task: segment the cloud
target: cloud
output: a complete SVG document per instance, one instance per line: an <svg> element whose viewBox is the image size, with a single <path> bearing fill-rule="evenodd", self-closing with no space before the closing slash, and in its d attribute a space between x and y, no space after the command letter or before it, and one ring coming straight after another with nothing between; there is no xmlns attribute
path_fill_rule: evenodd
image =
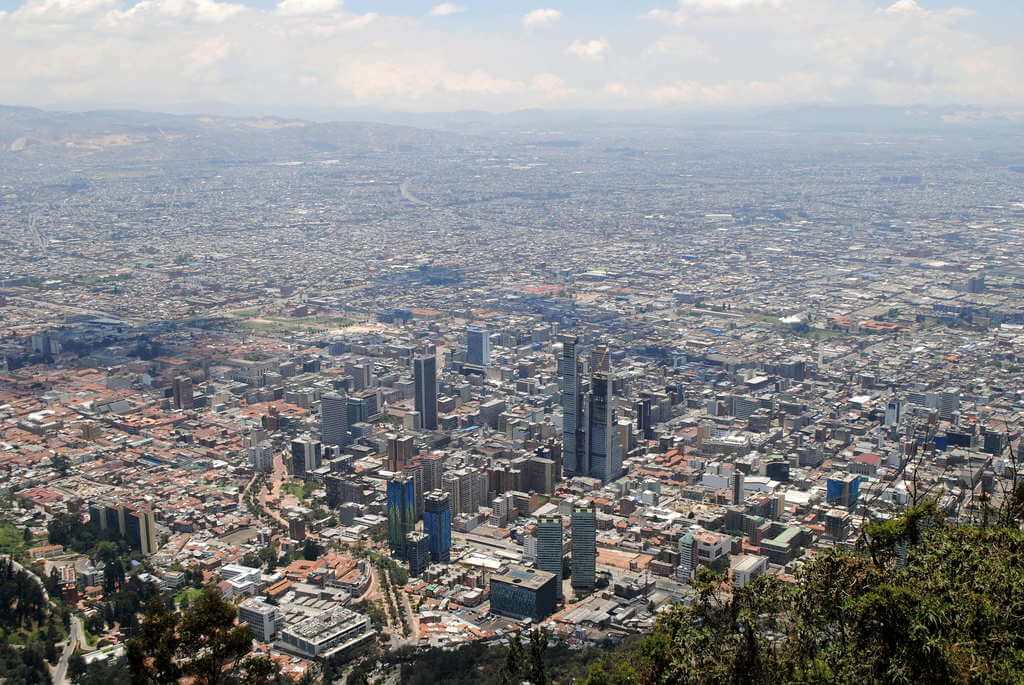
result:
<svg viewBox="0 0 1024 685"><path fill-rule="evenodd" d="M431 8L430 13L431 16L448 16L460 13L465 11L466 7L450 2L444 2L435 5Z"/></svg>
<svg viewBox="0 0 1024 685"><path fill-rule="evenodd" d="M324 14L333 12L339 8L340 4L338 0L281 0L277 5L277 12L283 15L290 16L304 16Z"/></svg>
<svg viewBox="0 0 1024 685"><path fill-rule="evenodd" d="M466 32L464 22L432 21L421 12L416 16L351 11L341 0L84 0L21 0L17 8L0 15L0 63L6 68L0 82L0 103L74 108L110 106L156 108L209 99L246 106L287 105L329 108L368 104L387 109L456 110L469 108L508 110L532 107L710 107L815 103L1024 105L1024 46L989 28L991 21L961 26L969 10L923 0L650 0L655 21L614 23L597 16L586 19L595 32L577 40L538 40L532 31L567 23L558 10L546 8L515 14L522 32L482 21Z"/></svg>
<svg viewBox="0 0 1024 685"><path fill-rule="evenodd" d="M244 5L213 0L143 0L122 11L116 10L105 16L105 20L110 23L130 22L134 20L149 21L160 19L214 24L221 23L245 10Z"/></svg>
<svg viewBox="0 0 1024 685"><path fill-rule="evenodd" d="M587 40L575 40L567 47L567 53L586 60L595 61L600 61L604 59L610 47L608 41L604 38Z"/></svg>
<svg viewBox="0 0 1024 685"><path fill-rule="evenodd" d="M678 0L676 9L654 9L649 11L643 16L649 19L673 25L683 25L693 17L735 14L757 11L770 10L778 10L786 7L791 0Z"/></svg>
<svg viewBox="0 0 1024 685"><path fill-rule="evenodd" d="M528 13L523 17L522 22L527 29L542 28L551 26L557 23L562 17L562 12L556 9L548 8L544 8L534 10Z"/></svg>
<svg viewBox="0 0 1024 685"><path fill-rule="evenodd" d="M647 48L645 55L686 62L709 63L714 63L718 61L710 44L693 36L685 34L662 36Z"/></svg>
<svg viewBox="0 0 1024 685"><path fill-rule="evenodd" d="M555 74L547 73L541 73L534 76L531 80L530 85L532 89L540 94L549 101L566 99L574 95L575 91L567 85L563 79Z"/></svg>

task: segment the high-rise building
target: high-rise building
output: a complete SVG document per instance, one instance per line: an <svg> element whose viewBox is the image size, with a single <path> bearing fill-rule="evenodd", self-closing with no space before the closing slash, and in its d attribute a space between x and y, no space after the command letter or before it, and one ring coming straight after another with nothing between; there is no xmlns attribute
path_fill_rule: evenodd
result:
<svg viewBox="0 0 1024 685"><path fill-rule="evenodd" d="M443 563L450 562L451 552L452 507L449 493L436 490L426 494L424 505L424 530L429 536L429 546L431 558L434 562Z"/></svg>
<svg viewBox="0 0 1024 685"><path fill-rule="evenodd" d="M299 516L293 516L288 519L289 538L298 541L302 541L306 539L305 520Z"/></svg>
<svg viewBox="0 0 1024 685"><path fill-rule="evenodd" d="M154 516L151 510L146 507L138 507L99 502L89 504L90 525L97 531L115 531L128 542L130 546L148 556L156 553L158 546Z"/></svg>
<svg viewBox="0 0 1024 685"><path fill-rule="evenodd" d="M541 516L538 521L536 533L536 567L553 574L556 578L556 597L560 599L563 595L562 585L564 548L563 543L563 526L561 516Z"/></svg>
<svg viewBox="0 0 1024 685"><path fill-rule="evenodd" d="M651 397L647 396L643 396L634 404L634 409L636 416L636 428L642 440L651 440L655 439L655 434L652 422L652 409L653 401Z"/></svg>
<svg viewBox="0 0 1024 685"><path fill-rule="evenodd" d="M591 351L591 373L599 372L603 372L607 373L611 371L610 349L605 345L598 345Z"/></svg>
<svg viewBox="0 0 1024 685"><path fill-rule="evenodd" d="M836 472L826 480L826 501L829 505L845 507L851 509L856 508L859 498L860 475Z"/></svg>
<svg viewBox="0 0 1024 685"><path fill-rule="evenodd" d="M490 335L488 330L482 327L476 326L471 326L467 328L467 349L466 362L471 365L486 368L490 363Z"/></svg>
<svg viewBox="0 0 1024 685"><path fill-rule="evenodd" d="M571 515L571 583L575 592L588 592L593 590L596 585L596 513L593 508L575 507Z"/></svg>
<svg viewBox="0 0 1024 685"><path fill-rule="evenodd" d="M267 473L273 470L273 448L268 438L267 432L261 428L254 428L246 433L243 437L243 445L246 450L250 466L254 471Z"/></svg>
<svg viewBox="0 0 1024 685"><path fill-rule="evenodd" d="M406 464L402 469L402 473L413 480L414 484L415 500L415 517L417 521L422 517L424 505L424 495L426 491L424 487L423 476L423 466L418 462Z"/></svg>
<svg viewBox="0 0 1024 685"><path fill-rule="evenodd" d="M125 508L123 513L124 519L124 535L132 548L140 550L146 556L157 553L158 543L156 536L154 518L151 510L142 508Z"/></svg>
<svg viewBox="0 0 1024 685"><path fill-rule="evenodd" d="M729 478L730 491L732 504L738 505L743 503L745 498L744 490L745 484L745 474L737 469Z"/></svg>
<svg viewBox="0 0 1024 685"><path fill-rule="evenodd" d="M350 444L349 433L347 397L334 393L324 394L321 400L321 440L324 445L343 446Z"/></svg>
<svg viewBox="0 0 1024 685"><path fill-rule="evenodd" d="M387 456L388 470L394 472L403 468L409 464L412 460L415 444L412 436L405 436L397 434L387 434Z"/></svg>
<svg viewBox="0 0 1024 685"><path fill-rule="evenodd" d="M417 531L411 531L405 537L405 557L409 564L409 574L413 577L418 577L424 572L429 564L431 557L429 546L429 534Z"/></svg>
<svg viewBox="0 0 1024 685"><path fill-rule="evenodd" d="M693 527L681 536L679 542L679 564L677 572L678 579L687 582L692 578L697 566L697 543L695 535L697 528Z"/></svg>
<svg viewBox="0 0 1024 685"><path fill-rule="evenodd" d="M436 357L432 355L414 357L414 371L415 393L414 403L416 411L420 414L422 421L422 427L426 430L437 430L437 400Z"/></svg>
<svg viewBox="0 0 1024 685"><path fill-rule="evenodd" d="M563 414L563 467L567 475L588 475L590 470L586 460L586 448L584 436L583 412L580 365L577 356L578 337L567 334L561 334L558 339L562 346L562 352L558 362L558 372L560 380L561 402Z"/></svg>
<svg viewBox="0 0 1024 685"><path fill-rule="evenodd" d="M306 474L322 466L322 443L307 436L303 436L292 440L291 445L292 474L296 477L305 478Z"/></svg>
<svg viewBox="0 0 1024 685"><path fill-rule="evenodd" d="M587 444L589 470L587 475L607 482L616 478L620 475L622 467L622 458L621 443L616 437L612 393L612 378L609 372L594 372L591 378L591 389L589 401Z"/></svg>
<svg viewBox="0 0 1024 685"><path fill-rule="evenodd" d="M444 474L444 455L439 453L432 453L430 454L421 454L414 457L414 461L420 463L423 468L423 477L424 491L442 490L442 478Z"/></svg>
<svg viewBox="0 0 1024 685"><path fill-rule="evenodd" d="M172 383L173 405L175 409L181 409L185 410L194 408L194 400L193 383L191 377L187 376L180 376L174 378Z"/></svg>
<svg viewBox="0 0 1024 685"><path fill-rule="evenodd" d="M404 556L406 539L406 535L415 529L416 519L416 502L414 480L405 474L399 474L391 478L387 484L387 509L389 546L393 555L400 558Z"/></svg>
<svg viewBox="0 0 1024 685"><path fill-rule="evenodd" d="M884 421L885 427L895 427L899 425L902 415L902 404L900 400L896 399L892 399L887 404Z"/></svg>

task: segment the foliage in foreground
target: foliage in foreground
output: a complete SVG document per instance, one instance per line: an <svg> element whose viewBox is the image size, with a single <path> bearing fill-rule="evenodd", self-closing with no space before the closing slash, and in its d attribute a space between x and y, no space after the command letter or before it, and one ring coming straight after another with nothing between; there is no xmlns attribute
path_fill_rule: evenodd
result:
<svg viewBox="0 0 1024 685"><path fill-rule="evenodd" d="M676 606L664 615L652 633L594 663L578 681L585 685L791 683L1024 683L1024 534L1016 527L969 527L944 524L930 505L911 511L896 521L868 528L865 545L856 553L833 551L821 553L803 567L795 584L764 576L746 588L723 593L722 579L704 572L697 581L698 595L691 607Z"/></svg>
<svg viewBox="0 0 1024 685"><path fill-rule="evenodd" d="M128 642L127 660L133 682L137 685L171 685L186 677L197 685L273 685L281 680L277 665L268 658L249 655L254 638L248 626L235 624L237 609L214 588L206 588L182 613L175 613L157 600L149 606L136 636Z"/></svg>

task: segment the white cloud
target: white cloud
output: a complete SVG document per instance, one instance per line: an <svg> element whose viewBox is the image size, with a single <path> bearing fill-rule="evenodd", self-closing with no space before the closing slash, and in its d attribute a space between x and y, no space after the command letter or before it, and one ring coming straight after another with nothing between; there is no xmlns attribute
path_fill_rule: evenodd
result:
<svg viewBox="0 0 1024 685"><path fill-rule="evenodd" d="M529 29L549 27L557 23L562 18L562 12L556 9L548 8L542 8L531 11L523 17L522 22L524 26Z"/></svg>
<svg viewBox="0 0 1024 685"><path fill-rule="evenodd" d="M609 82L603 87L604 92L609 95L621 97L629 94L629 89L627 85L621 82Z"/></svg>
<svg viewBox="0 0 1024 685"><path fill-rule="evenodd" d="M655 41L646 51L646 55L687 62L708 63L714 63L718 61L711 46L705 41L687 34L665 35Z"/></svg>
<svg viewBox="0 0 1024 685"><path fill-rule="evenodd" d="M571 97L575 91L568 86L562 78L554 74L544 72L536 75L531 80L530 84L532 89L537 92L549 101L556 100L562 100Z"/></svg>
<svg viewBox="0 0 1024 685"><path fill-rule="evenodd" d="M290 16L304 16L330 13L338 9L340 5L339 0L281 0L277 5L277 10L280 14Z"/></svg>
<svg viewBox="0 0 1024 685"><path fill-rule="evenodd" d="M465 11L466 7L450 2L444 2L433 6L430 12L430 16L448 16L460 13Z"/></svg>
<svg viewBox="0 0 1024 685"><path fill-rule="evenodd" d="M13 12L13 17L17 19L52 21L59 21L77 18L114 7L118 4L120 0L30 0Z"/></svg>
<svg viewBox="0 0 1024 685"><path fill-rule="evenodd" d="M609 49L609 42L604 38L587 40L576 40L571 43L567 49L567 53L586 60L596 61L600 61L604 59Z"/></svg>
<svg viewBox="0 0 1024 685"><path fill-rule="evenodd" d="M515 15L524 32L482 24L472 32L424 17L352 12L342 0L266 0L258 5L247 0L20 0L20 6L0 16L0 102L31 105L159 107L211 99L256 107L275 104L329 107L369 104L385 108L438 110L624 106L705 107L827 102L851 104L1024 104L1024 45L985 31L991 20L964 28L959 20L970 11L927 0L653 0L655 22L603 23L599 16L587 20L595 32L579 40L538 40L532 30L567 23L558 11L550 8Z"/></svg>
<svg viewBox="0 0 1024 685"><path fill-rule="evenodd" d="M678 0L675 9L653 9L644 14L646 18L677 26L684 24L694 17L737 14L769 10L779 10L785 8L792 0Z"/></svg>
<svg viewBox="0 0 1024 685"><path fill-rule="evenodd" d="M130 21L137 18L144 20L155 18L190 21L202 23L221 23L245 10L244 5L227 2L219 2L215 0L143 0L123 11L114 10L106 18L124 21Z"/></svg>

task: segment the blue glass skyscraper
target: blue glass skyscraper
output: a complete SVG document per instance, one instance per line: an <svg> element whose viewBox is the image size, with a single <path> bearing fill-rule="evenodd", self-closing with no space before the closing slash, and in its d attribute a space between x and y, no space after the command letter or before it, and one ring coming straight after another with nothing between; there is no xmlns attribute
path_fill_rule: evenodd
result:
<svg viewBox="0 0 1024 685"><path fill-rule="evenodd" d="M450 562L451 548L452 509L449 494L443 491L434 491L427 494L424 501L425 506L424 515L424 530L429 536L429 548L432 561L442 563Z"/></svg>
<svg viewBox="0 0 1024 685"><path fill-rule="evenodd" d="M414 480L404 475L397 475L387 482L387 509L389 546L394 557L400 558L404 557L406 546L406 538L407 534L414 531L416 522L416 503Z"/></svg>

